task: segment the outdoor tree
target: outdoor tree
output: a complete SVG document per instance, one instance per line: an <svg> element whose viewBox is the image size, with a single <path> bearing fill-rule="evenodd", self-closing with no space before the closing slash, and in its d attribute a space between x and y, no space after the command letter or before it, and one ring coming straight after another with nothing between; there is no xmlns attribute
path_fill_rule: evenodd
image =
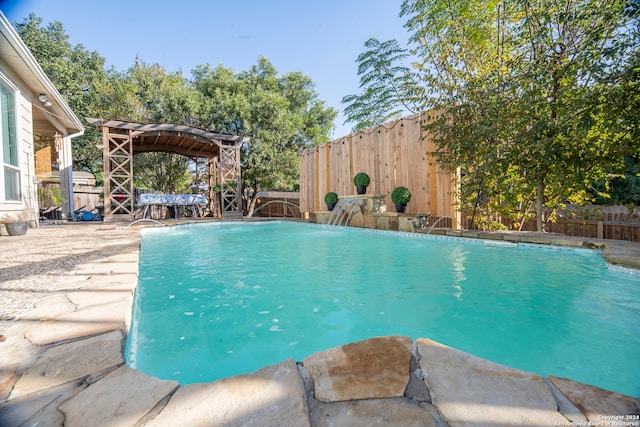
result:
<svg viewBox="0 0 640 427"><path fill-rule="evenodd" d="M179 72L169 72L163 67L157 64L148 64L138 59L125 73L112 73L110 79L100 92L103 96L97 109L100 117L107 117L120 120L158 123L178 123L193 126L200 125L198 118L203 98ZM134 165L135 185L140 188L164 192L176 191L181 192L188 192L191 181L192 160L181 155L170 153L141 153L134 156Z"/></svg>
<svg viewBox="0 0 640 427"><path fill-rule="evenodd" d="M102 87L109 77L105 67L105 59L96 52L89 52L80 44L72 46L62 24L58 21L54 21L43 27L42 19L31 13L23 22L14 24L16 30L44 71L74 112L81 120L86 116L91 116L95 114L93 107L95 100L98 95L97 88ZM73 139L73 160L75 168L92 172L100 180L102 176L102 152L95 146L101 142L101 136L99 132L88 129L82 137Z"/></svg>
<svg viewBox="0 0 640 427"><path fill-rule="evenodd" d="M600 104L598 117L604 122L603 127L616 130L609 138L621 141L626 140L628 144L637 147L640 139L640 75L640 2L628 2L625 9L625 14L629 19L625 28L628 36L615 41L610 48L612 55L624 50L631 53L612 59L611 71L600 76L594 96L605 101ZM629 204L640 205L640 171L639 164L640 156L637 151L630 150L624 159L624 170L608 169L606 177L593 185L592 192L595 196L597 203L606 204Z"/></svg>
<svg viewBox="0 0 640 427"><path fill-rule="evenodd" d="M300 72L291 72L280 75L267 58L262 57L248 70L237 73L222 66L213 69L208 65L199 66L193 72L195 86L204 96L206 110L201 117L208 127L245 136L246 141L241 149L242 176L243 186L248 192L247 215L252 215L260 190L294 190L299 181L299 151L327 141L337 112L326 106L318 97L311 79Z"/></svg>
<svg viewBox="0 0 640 427"><path fill-rule="evenodd" d="M591 183L623 165L624 155L638 149L637 143L621 121L613 119L607 112L607 105L612 105L611 92L630 81L628 77L615 81L611 79L637 50L637 38L630 28L637 19L637 10L630 10L626 1L564 1L560 0L514 1L478 1L404 0L400 14L406 18L416 59L415 65L428 92L427 105L438 112L428 126L436 138L438 160L451 169L466 166L465 179L478 187L474 192L468 191L466 197L476 197L476 202L490 200L497 209L535 209L538 230L544 230L549 215L563 202L584 202Z"/></svg>
<svg viewBox="0 0 640 427"><path fill-rule="evenodd" d="M346 105L344 112L346 118L345 123L353 123L352 133L365 129L382 124L392 119L398 118L407 113L415 113L421 111L424 107L424 98L422 89L412 74L407 62L410 55L408 49L402 48L395 39L381 42L374 37L365 42L366 51L359 55L357 59L361 93L356 95L348 95L342 98L342 103Z"/></svg>
<svg viewBox="0 0 640 427"><path fill-rule="evenodd" d="M191 193L190 186L193 180L190 172L192 165L190 159L184 156L168 153L156 152L138 154L134 158L134 166L135 176L134 180L136 188L155 190L164 193Z"/></svg>
<svg viewBox="0 0 640 427"><path fill-rule="evenodd" d="M594 183L592 191L597 204L608 205L631 205L640 206L640 162L628 156L625 160L625 165L626 169L624 173L617 174L609 179Z"/></svg>
<svg viewBox="0 0 640 427"><path fill-rule="evenodd" d="M80 45L72 48L61 24L56 21L43 28L41 18L31 15L21 24L15 24L21 35L53 82L79 117L97 117L129 121L178 123L247 137L241 152L243 186L249 191L248 210L252 213L260 190L294 190L299 182L299 150L328 141L337 112L319 99L312 80L300 72L279 74L267 58L260 58L256 65L245 71L237 72L221 65L214 69L202 64L192 71L192 80L187 79L179 72L169 72L159 64L148 64L138 59L127 71L105 70L104 61L96 52L89 53ZM134 159L136 185L162 191L187 189L191 183L188 176L194 169L191 159L167 153L137 154ZM88 128L84 137L74 139L74 165L92 171L99 179L102 175L102 136L98 129Z"/></svg>

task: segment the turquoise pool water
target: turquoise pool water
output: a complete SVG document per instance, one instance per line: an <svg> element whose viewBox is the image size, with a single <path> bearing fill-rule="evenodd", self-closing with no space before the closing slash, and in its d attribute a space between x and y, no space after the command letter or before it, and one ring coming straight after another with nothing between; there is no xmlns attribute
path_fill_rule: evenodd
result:
<svg viewBox="0 0 640 427"><path fill-rule="evenodd" d="M640 275L631 269L609 268L596 251L374 231L288 222L257 222L253 223L209 223L143 230L138 287L135 298L132 324L125 351L128 365L158 378L177 380L182 384L210 381L255 370L291 357L300 361L307 355L342 344L383 335L406 335L414 338L425 337L493 361L537 373L564 377L640 397Z"/></svg>

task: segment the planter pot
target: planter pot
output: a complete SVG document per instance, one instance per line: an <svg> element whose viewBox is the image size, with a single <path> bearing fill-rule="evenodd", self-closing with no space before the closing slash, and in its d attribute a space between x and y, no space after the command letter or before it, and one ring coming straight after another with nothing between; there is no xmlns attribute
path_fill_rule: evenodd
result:
<svg viewBox="0 0 640 427"><path fill-rule="evenodd" d="M29 223L25 221L20 221L22 222L16 222L6 223L5 225L7 232L10 236L18 236L26 234L27 231L29 227Z"/></svg>
<svg viewBox="0 0 640 427"><path fill-rule="evenodd" d="M332 211L334 208L336 204L334 203L330 204L327 204L327 207L329 211Z"/></svg>
<svg viewBox="0 0 640 427"><path fill-rule="evenodd" d="M358 195L366 194L366 186L356 186L356 190Z"/></svg>
<svg viewBox="0 0 640 427"><path fill-rule="evenodd" d="M404 213L406 209L407 204L400 204L396 203L395 206L396 212L400 213Z"/></svg>

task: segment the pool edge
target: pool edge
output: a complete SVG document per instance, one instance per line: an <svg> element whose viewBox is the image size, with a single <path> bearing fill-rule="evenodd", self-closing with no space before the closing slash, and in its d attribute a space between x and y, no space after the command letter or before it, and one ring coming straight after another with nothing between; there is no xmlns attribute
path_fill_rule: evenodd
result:
<svg viewBox="0 0 640 427"><path fill-rule="evenodd" d="M109 330L122 332L123 339L115 343L120 346L121 363L117 363L107 369L102 366L97 366L90 373L74 379L67 378L65 382L51 387L50 376L54 369L42 373L39 378L25 378L35 372L28 370L38 363L39 359L45 357L47 351L84 340L88 340L96 336L105 335L108 331L92 334L88 336L80 336L66 340L56 341L37 347L28 342L24 337L27 331L36 325L55 329L67 313L62 313L49 319L41 319L15 325L16 331L21 332L23 342L16 342L21 338L16 336L11 337L10 343L17 352L14 364L2 367L2 372L0 384L0 420L4 420L7 415L17 414L15 408L27 401L33 409L33 405L43 405L39 409L57 412L56 406L61 406L64 420L66 424L72 425L71 419L87 419L98 420L102 417L111 416L116 413L118 408L132 395L148 393L150 389L164 389L171 390L165 393L161 392L156 401L151 403L145 402L145 406L137 406L129 402L133 411L141 414L141 418L136 420L136 424L143 419L147 421L161 413L158 404L165 410L167 402L175 405L178 400L168 399L172 396L180 396L194 388L190 386L178 387L172 384L152 378L124 366L123 342L130 326L130 320L131 306L129 306L129 314L125 313L121 310L113 313L114 323L121 326ZM640 268L640 245L634 245L623 242L619 244L615 242L581 238L581 247L587 247L600 250L607 262L634 268ZM138 229L120 230L127 246L131 246L131 239L137 239L138 255L135 260L122 261L113 256L113 247L99 249L106 254L102 266L96 267L95 263L84 266L79 266L77 270L69 273L75 275L84 272L88 274L102 270L107 271L131 271L135 268L137 278L137 264L139 255L140 239L139 228ZM604 416L625 415L619 412L603 413L607 409L589 407L588 403L578 402L573 408L565 409L564 419L571 420L573 416L577 420L598 420L592 417ZM624 404L626 408L629 404L628 399L640 409L640 399L633 398L613 392L602 390L601 405L607 400ZM108 388L108 401L86 401L87 397L91 395L90 391L98 390L102 387ZM520 236L520 241L528 243L547 244L554 244L560 246L572 246L576 244L574 239L568 239L568 244L563 245L558 243L566 240L566 238L553 240L549 243L530 241L532 236ZM42 386L29 389L32 391L17 398L26 380L38 382ZM584 390L583 395L588 395L590 400L594 400L590 394L602 389L591 386L576 383L578 389ZM246 374L210 383L201 383L200 390L220 381L246 381ZM55 391L58 400L55 406L49 404L57 399L41 401L42 394ZM307 407L308 420L311 420L308 392L303 386L304 397ZM186 405L200 406L210 404L206 402L186 402L182 403ZM556 404L561 408L566 403L560 395L556 398ZM25 421L38 415L37 408L28 418L22 419ZM87 354L87 364L94 358L95 354ZM448 412L444 409L438 408L437 398L435 405L437 412ZM531 403L523 400L521 407L525 408ZM70 387L71 383L76 382L82 380L80 384L75 387ZM90 279L86 284L85 289L92 289ZM133 377L139 389L131 387ZM100 305L100 300L95 300L93 306L95 308ZM575 414L575 406L583 409ZM300 377L301 385L305 385L304 378ZM459 236L470 238L478 238L479 236ZM610 411L620 411L615 407L611 407ZM35 403L37 395L40 403ZM517 237L509 232L511 238ZM83 308L76 307L75 312ZM634 262L628 263L629 257ZM96 286L104 286L103 282ZM473 402L467 402L471 407ZM39 412L41 416L46 412ZM136 286L134 282L132 290ZM547 383L552 380L547 379ZM243 404L247 402L237 402Z"/></svg>

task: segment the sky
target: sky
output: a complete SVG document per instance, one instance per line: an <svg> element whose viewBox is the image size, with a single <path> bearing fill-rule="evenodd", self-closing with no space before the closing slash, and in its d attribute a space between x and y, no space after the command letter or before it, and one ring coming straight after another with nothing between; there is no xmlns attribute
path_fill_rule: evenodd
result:
<svg viewBox="0 0 640 427"><path fill-rule="evenodd" d="M260 56L266 56L280 73L299 71L310 77L315 83L319 98L340 112L336 120L332 140L350 134L351 124L344 124L341 100L344 96L360 93L356 59L364 50L364 42L372 36L382 41L394 38L406 47L407 33L399 16L401 0L155 0L114 0L106 1L84 0L0 0L0 9L11 23L20 22L32 12L43 19L43 26L55 20L62 23L72 45L81 44L89 51L96 51L106 59L106 65L123 72L133 65L136 57L147 63L163 65L168 72L180 71L188 79L196 65L210 64L215 67L220 64L238 71L245 70L256 64Z"/></svg>

